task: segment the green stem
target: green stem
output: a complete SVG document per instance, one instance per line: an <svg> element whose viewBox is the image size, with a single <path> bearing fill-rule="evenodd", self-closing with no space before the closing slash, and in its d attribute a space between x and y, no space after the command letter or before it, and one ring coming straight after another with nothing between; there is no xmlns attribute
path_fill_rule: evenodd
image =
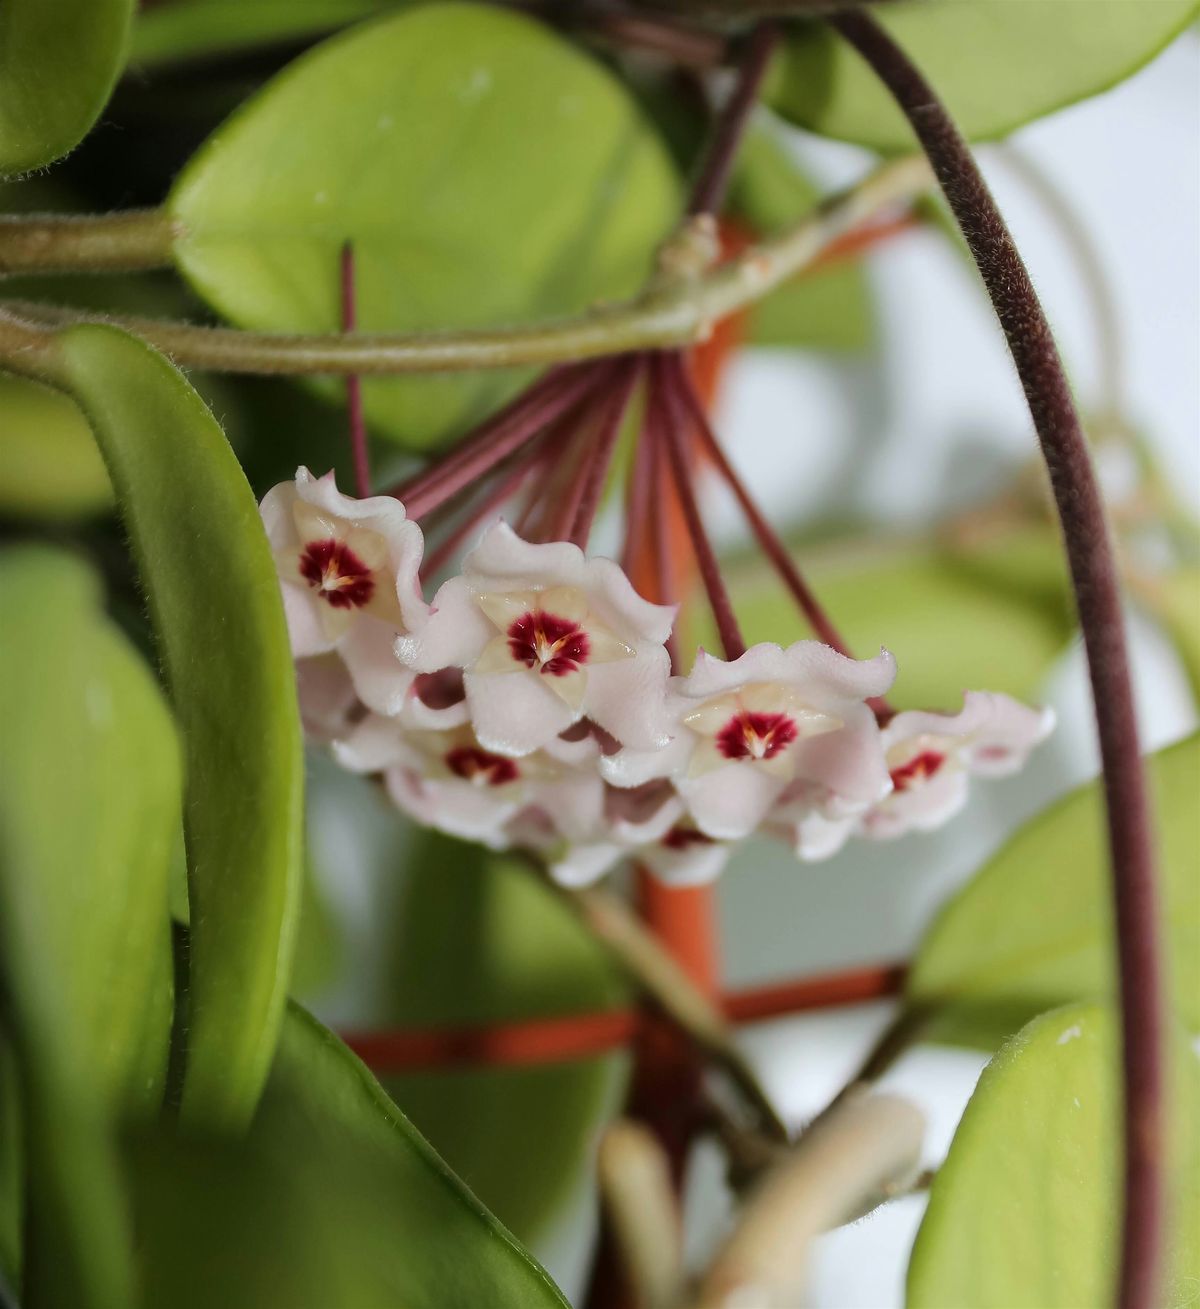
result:
<svg viewBox="0 0 1200 1309"><path fill-rule="evenodd" d="M598 308L570 320L460 333L319 335L262 334L141 317L107 316L42 303L10 302L0 307L35 323L57 326L83 321L107 321L143 337L183 367L237 373L302 375L358 373L364 375L472 370L548 364L648 349L687 346L706 339L717 321L757 301L813 263L829 244L886 206L910 200L930 186L931 175L924 159L909 158L887 163L854 187L830 198L795 226L692 282L660 286L631 301Z"/></svg>
<svg viewBox="0 0 1200 1309"><path fill-rule="evenodd" d="M179 233L179 224L163 210L136 210L96 216L64 215L0 215L0 276L70 272L121 272L147 270L171 266L172 246Z"/></svg>

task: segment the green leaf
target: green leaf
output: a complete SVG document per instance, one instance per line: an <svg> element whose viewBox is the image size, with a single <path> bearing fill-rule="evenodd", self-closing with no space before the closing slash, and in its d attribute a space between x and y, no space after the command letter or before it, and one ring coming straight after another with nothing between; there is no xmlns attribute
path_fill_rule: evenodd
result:
<svg viewBox="0 0 1200 1309"><path fill-rule="evenodd" d="M311 39L378 12L388 0L251 0L176 0L171 4L144 10L135 20L130 53L130 65L142 72L177 61L234 53L260 46Z"/></svg>
<svg viewBox="0 0 1200 1309"><path fill-rule="evenodd" d="M1000 1051L985 1070L963 1116L944 1164L937 1172L908 1270L907 1309L1010 1309L1014 1306L1095 1306L1113 1303L1119 1246L1121 1151L1118 1030L1113 1015L1098 1006L1073 1006L1038 1017ZM1173 1181L1170 1259L1163 1305L1190 1304L1200 1273L1200 1144L1200 1064L1182 1041L1177 1050L1168 1148L1164 1153Z"/></svg>
<svg viewBox="0 0 1200 1309"><path fill-rule="evenodd" d="M928 1034L936 1039L990 1047L1045 1008L1070 1001L1114 993L1111 893L1100 786L1093 782L1072 793L1021 829L943 909L920 946L908 978L905 1000L912 1009L933 1015ZM1196 839L1196 798L1200 793L1200 736L1195 735L1148 760L1153 789L1171 992L1190 1031L1200 1030L1200 953L1196 949L1196 930L1200 917L1200 846Z"/></svg>
<svg viewBox="0 0 1200 1309"><path fill-rule="evenodd" d="M0 481L0 512L20 517L57 519L85 516L104 510L112 505L112 487L89 427L76 405L67 396L30 380L0 375L0 462L5 474Z"/></svg>
<svg viewBox="0 0 1200 1309"><path fill-rule="evenodd" d="M89 418L109 469L145 587L185 748L187 784L185 818L191 922L189 1047L182 1110L193 1119L232 1124L248 1119L269 1068L286 992L302 874L302 744L292 666L275 568L251 491L214 418L179 372L146 345L112 328L88 325L67 330L56 338L62 376Z"/></svg>
<svg viewBox="0 0 1200 1309"><path fill-rule="evenodd" d="M857 656L874 656L883 645L896 656L899 672L891 701L899 708L958 707L965 689L989 689L1027 698L1035 692L1053 660L1064 650L1074 629L1063 582L1060 548L1049 530L1019 529L970 547L929 539L891 542L882 550L874 545L799 546L792 552L821 602ZM772 641L783 644L812 635L809 628L764 562L732 567L728 579L747 642Z"/></svg>
<svg viewBox="0 0 1200 1309"><path fill-rule="evenodd" d="M882 8L874 15L919 66L969 139L986 140L1002 137L1029 121L1107 89L1137 71L1178 35L1197 13L1196 0L1051 0L1016 4L1006 0L905 0ZM856 52L822 23L798 24L772 71L766 97L775 110L799 125L822 134L885 151L911 150L913 134L885 88Z"/></svg>
<svg viewBox="0 0 1200 1309"><path fill-rule="evenodd" d="M0 177L42 167L70 151L89 131L105 105L123 64L133 0L6 0L0 7Z"/></svg>
<svg viewBox="0 0 1200 1309"><path fill-rule="evenodd" d="M867 280L861 265L849 262L805 273L756 304L749 312L747 344L842 351L861 350L870 344L873 334L873 305ZM729 208L735 219L745 224L755 236L767 236L797 221L816 207L822 191L805 175L788 150L778 128L761 118L743 143L730 189Z"/></svg>
<svg viewBox="0 0 1200 1309"><path fill-rule="evenodd" d="M0 983L9 1000L12 1035L18 1057L28 1156L31 1251L25 1289L27 1304L126 1305L124 1221L108 1134L110 1119L154 1114L161 1100L172 1011L172 983L165 881L181 798L179 747L166 706L151 673L101 613L93 575L70 556L26 546L0 554L0 610L5 616L5 639L0 648L0 929Z"/></svg>
<svg viewBox="0 0 1200 1309"><path fill-rule="evenodd" d="M1200 565L1182 567L1150 583L1152 601L1148 606L1162 624L1174 645L1188 679L1195 699L1200 704ZM1148 600L1150 596L1138 596Z"/></svg>
<svg viewBox="0 0 1200 1309"><path fill-rule="evenodd" d="M179 1309L259 1309L268 1304L300 1309L352 1306L356 1309L443 1309L447 1306L487 1306L497 1309L565 1309L566 1303L546 1274L455 1177L399 1112L370 1074L334 1035L293 1004L289 1009L269 1082L249 1137L237 1143L154 1141L134 1157L144 1304Z"/></svg>
<svg viewBox="0 0 1200 1309"><path fill-rule="evenodd" d="M394 1004L385 1020L421 1028L469 1026L588 1012L612 1006L626 998L605 956L572 915L520 862L431 833L414 850L397 940L392 948ZM385 1078L394 1098L465 1181L522 1239L531 1240L579 1182L600 1115L614 1095L615 1060L605 1057L525 1068L446 1070Z"/></svg>
<svg viewBox="0 0 1200 1309"><path fill-rule="evenodd" d="M239 326L261 330L331 331L339 326L338 265L342 242L353 241L358 271L359 320L362 331L426 331L490 326L568 314L635 290L676 213L676 183L669 159L628 94L604 67L525 15L489 6L452 3L411 9L343 33L296 60L221 127L184 170L167 204L185 231L175 247L178 264L204 298ZM428 448L455 434L513 393L528 374L487 373L370 380L364 387L367 416L381 431L414 448Z"/></svg>

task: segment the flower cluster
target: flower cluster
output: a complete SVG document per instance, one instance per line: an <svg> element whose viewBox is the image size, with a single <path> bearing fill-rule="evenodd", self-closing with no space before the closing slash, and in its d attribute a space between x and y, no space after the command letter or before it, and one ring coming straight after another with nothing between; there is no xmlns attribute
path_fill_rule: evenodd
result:
<svg viewBox="0 0 1200 1309"><path fill-rule="evenodd" d="M855 834L876 839L940 825L964 804L970 775L1014 772L1051 727L1052 717L997 694L969 693L959 714L879 711L897 670L889 653L858 661L818 641L756 645L728 661L700 651L687 675L674 675L668 650L676 607L646 601L617 564L562 540L530 542L496 518L428 603L422 593L423 533L395 497L350 498L304 469L265 496L261 511L279 568L305 726L350 770L380 776L394 804L421 823L489 846L533 851L566 883L585 884L628 857L675 884L706 880L717 874L735 844L759 830L783 838L807 861L830 856Z"/></svg>

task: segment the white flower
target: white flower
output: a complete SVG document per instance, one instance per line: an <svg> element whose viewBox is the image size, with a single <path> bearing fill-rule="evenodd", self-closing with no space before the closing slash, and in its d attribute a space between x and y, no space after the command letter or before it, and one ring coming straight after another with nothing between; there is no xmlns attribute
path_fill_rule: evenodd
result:
<svg viewBox="0 0 1200 1309"><path fill-rule="evenodd" d="M384 713L397 713L412 683L412 674L394 657L395 636L423 619L427 609L420 592L418 575L423 549L421 529L407 518L402 503L386 496L358 500L338 493L332 472L318 479L302 466L293 483L280 483L265 495L260 510L278 567L293 654L299 659L336 650L345 663L359 697L371 708Z"/></svg>
<svg viewBox="0 0 1200 1309"><path fill-rule="evenodd" d="M909 830L930 830L942 825L966 804L969 775L1002 776L1020 770L1034 747L1047 737L1054 725L1054 713L1048 708L1032 709L1000 693L966 692L962 711L955 716L921 711L900 712L883 730L883 747L894 790L861 818L862 833L875 838L895 837Z"/></svg>
<svg viewBox="0 0 1200 1309"><path fill-rule="evenodd" d="M490 528L464 562L462 575L447 580L437 593L429 617L396 643L401 661L419 672L454 666L463 669L467 702L474 731L485 748L518 758L544 746L586 716L622 743L650 749L665 743L664 694L670 664L664 646L676 611L642 600L618 565L607 559L590 559L570 543L527 544L504 523Z"/></svg>
<svg viewBox="0 0 1200 1309"><path fill-rule="evenodd" d="M773 644L758 644L730 663L700 652L690 676L672 679L669 705L675 726L673 739L665 749L654 752L626 748L599 763L605 779L618 786L637 786L658 777L672 777L698 830L716 840L738 840L754 830L795 780L819 787L823 811L836 817L865 808L885 795L891 784L883 763L878 727L864 700L885 693L895 676L894 659L884 651L874 660L855 661L816 641L801 641L785 649Z"/></svg>

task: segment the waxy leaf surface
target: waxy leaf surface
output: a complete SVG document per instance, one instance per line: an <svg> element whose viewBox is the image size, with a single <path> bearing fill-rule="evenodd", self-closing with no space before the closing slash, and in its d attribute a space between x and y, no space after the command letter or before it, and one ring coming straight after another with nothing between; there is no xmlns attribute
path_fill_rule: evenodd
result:
<svg viewBox="0 0 1200 1309"><path fill-rule="evenodd" d="M907 1309L1012 1309L1016 1306L1099 1306L1113 1303L1120 1243L1120 1048L1116 1017L1100 1006L1078 1005L1049 1012L1030 1023L998 1053L985 1070L963 1116L946 1159L937 1172L908 1270ZM1179 1307L1192 1302L1200 1268L1200 1066L1193 1052L1181 1041L1175 1049L1165 1159L1170 1183L1167 1268L1162 1304Z"/></svg>
<svg viewBox="0 0 1200 1309"><path fill-rule="evenodd" d="M352 241L356 263L360 331L419 332L494 326L569 314L635 290L675 217L676 181L668 156L621 84L593 58L529 17L491 6L451 3L404 10L334 37L295 61L221 127L184 170L168 203L185 230L175 248L178 263L200 294L239 326L268 331L336 331L339 327L339 257L343 242ZM370 380L364 389L367 417L380 431L413 448L428 448L457 433L513 392L527 374L484 373Z"/></svg>
<svg viewBox="0 0 1200 1309"><path fill-rule="evenodd" d="M448 1306L487 1306L491 1309L566 1309L566 1303L546 1273L453 1175L344 1044L294 1004L287 1011L271 1076L248 1137L228 1142L147 1141L134 1157L136 1210L143 1233L140 1270L147 1305L170 1305L177 1309L259 1309L267 1303L301 1309L351 1306L355 1309L444 1309Z"/></svg>
<svg viewBox="0 0 1200 1309"><path fill-rule="evenodd" d="M134 0L5 0L0 7L0 177L42 167L70 151L84 137L101 113L123 64Z"/></svg>
<svg viewBox="0 0 1200 1309"><path fill-rule="evenodd" d="M912 1009L932 1014L931 1037L974 1045L993 1046L1038 1012L1068 1001L1115 994L1112 898L1100 784L1093 782L1068 795L1021 829L941 911L919 949L907 982L906 1001ZM1164 931L1172 998L1189 1031L1200 1031L1200 951L1196 950L1200 908L1200 846L1197 811L1200 788L1200 736L1194 736L1147 759L1156 825Z"/></svg>
<svg viewBox="0 0 1200 1309"><path fill-rule="evenodd" d="M1008 0L904 0L872 9L873 15L917 64L969 139L985 140L1003 137L1028 121L1105 90L1137 71L1180 32L1197 13L1196 0L1042 0L1019 4ZM782 115L810 130L884 151L905 151L916 147L912 132L885 87L852 47L821 22L799 25L773 68L767 98Z"/></svg>
<svg viewBox="0 0 1200 1309"><path fill-rule="evenodd" d="M146 591L185 751L186 793L185 822L191 926L189 1044L183 1106L184 1116L214 1124L236 1124L249 1118L269 1067L286 992L302 875L302 744L292 665L274 564L249 486L215 419L181 374L151 348L112 328L82 325L57 337L63 377L90 420L108 467Z"/></svg>
<svg viewBox="0 0 1200 1309"><path fill-rule="evenodd" d="M0 967L21 1098L32 1247L23 1293L27 1305L121 1306L127 1293L124 1222L109 1138L115 1121L156 1114L162 1095L173 1006L166 876L181 803L180 750L168 710L152 673L101 612L95 578L73 557L38 547L16 547L0 553L0 607L6 636L0 646Z"/></svg>

